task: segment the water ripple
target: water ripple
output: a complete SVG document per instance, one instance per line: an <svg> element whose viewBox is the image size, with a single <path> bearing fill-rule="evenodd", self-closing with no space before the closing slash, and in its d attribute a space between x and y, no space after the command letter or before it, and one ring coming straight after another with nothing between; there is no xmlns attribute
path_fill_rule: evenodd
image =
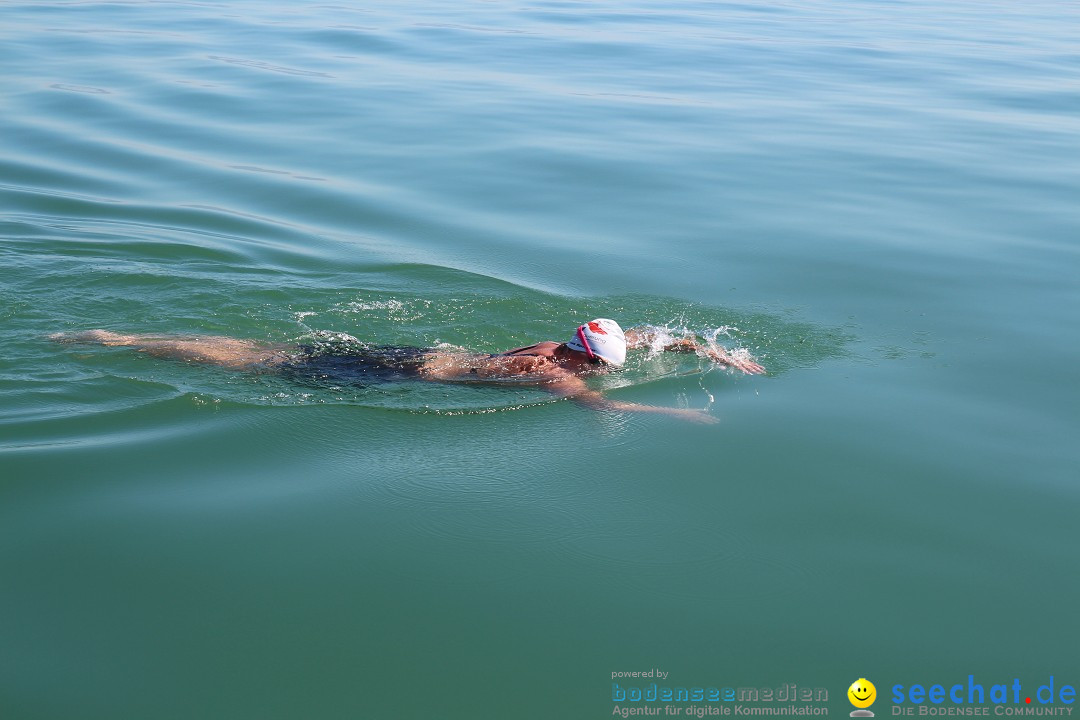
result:
<svg viewBox="0 0 1080 720"><path fill-rule="evenodd" d="M255 60L212 55L211 54L210 59L234 65L290 75L310 77L333 78L334 76L326 73L285 67Z"/></svg>

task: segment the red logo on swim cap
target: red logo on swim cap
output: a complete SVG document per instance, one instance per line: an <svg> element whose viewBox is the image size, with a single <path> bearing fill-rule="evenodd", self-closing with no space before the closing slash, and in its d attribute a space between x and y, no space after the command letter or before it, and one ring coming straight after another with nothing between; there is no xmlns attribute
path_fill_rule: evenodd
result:
<svg viewBox="0 0 1080 720"><path fill-rule="evenodd" d="M598 323L591 321L587 323L590 330L595 333L602 334L608 334Z"/></svg>

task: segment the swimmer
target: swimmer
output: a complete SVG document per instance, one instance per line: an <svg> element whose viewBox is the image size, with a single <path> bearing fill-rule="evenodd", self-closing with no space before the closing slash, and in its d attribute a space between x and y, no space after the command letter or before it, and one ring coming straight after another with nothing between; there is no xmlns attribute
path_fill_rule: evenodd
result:
<svg viewBox="0 0 1080 720"><path fill-rule="evenodd" d="M490 355L450 349L361 345L339 350L252 341L221 336L158 336L147 334L122 334L100 329L71 334L59 333L49 337L58 342L94 343L109 346L129 346L153 356L214 365L231 369L275 373L294 377L357 384L412 378L436 382L507 383L540 387L556 395L595 410L659 413L704 423L718 421L704 411L662 407L611 400L587 386L584 377L609 371L624 364L627 350L656 346L665 351L698 353L721 365L731 367L748 374L763 374L766 369L749 358L736 357L723 348L703 345L694 338L670 339L647 327L629 329L625 334L617 322L601 317L578 327L566 343L547 341Z"/></svg>

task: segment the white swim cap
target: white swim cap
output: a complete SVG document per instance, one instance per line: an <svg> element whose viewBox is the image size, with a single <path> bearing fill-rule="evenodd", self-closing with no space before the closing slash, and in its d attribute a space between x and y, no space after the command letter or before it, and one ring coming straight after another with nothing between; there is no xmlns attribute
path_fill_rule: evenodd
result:
<svg viewBox="0 0 1080 720"><path fill-rule="evenodd" d="M598 357L611 365L620 366L624 364L626 355L626 343L623 331L619 325L611 319L599 318L588 322L577 329L574 335L566 344L570 349L585 353L591 357Z"/></svg>

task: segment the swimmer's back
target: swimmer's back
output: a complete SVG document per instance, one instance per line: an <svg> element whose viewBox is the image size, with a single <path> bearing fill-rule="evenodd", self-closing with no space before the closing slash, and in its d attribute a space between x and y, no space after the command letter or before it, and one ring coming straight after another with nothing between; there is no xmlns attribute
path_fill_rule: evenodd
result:
<svg viewBox="0 0 1080 720"><path fill-rule="evenodd" d="M560 343L549 341L545 341L539 343L510 350L500 353L492 354L491 357L529 356L550 358L554 358L555 349L559 347Z"/></svg>

